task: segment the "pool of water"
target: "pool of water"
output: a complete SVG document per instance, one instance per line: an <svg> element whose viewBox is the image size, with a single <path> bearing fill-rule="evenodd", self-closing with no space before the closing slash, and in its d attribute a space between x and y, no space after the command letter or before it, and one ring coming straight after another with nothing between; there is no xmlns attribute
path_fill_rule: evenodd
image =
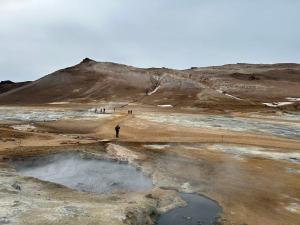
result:
<svg viewBox="0 0 300 225"><path fill-rule="evenodd" d="M67 154L57 154L48 156L20 158L16 159L12 162L16 169L21 175L38 178L38 179L63 185L70 188L86 192L105 193L110 193L116 191L135 191L140 192L148 190L152 188L152 180L144 175L141 171L137 170L134 166L127 164L113 161L101 160L93 158L84 154L76 153L69 153Z"/></svg>
<svg viewBox="0 0 300 225"><path fill-rule="evenodd" d="M222 208L218 204L212 200L203 196L195 194L180 193L181 198L185 200L188 206L182 207L178 207L164 214L159 217L156 223L158 225L212 225L217 223L218 216L222 212Z"/></svg>

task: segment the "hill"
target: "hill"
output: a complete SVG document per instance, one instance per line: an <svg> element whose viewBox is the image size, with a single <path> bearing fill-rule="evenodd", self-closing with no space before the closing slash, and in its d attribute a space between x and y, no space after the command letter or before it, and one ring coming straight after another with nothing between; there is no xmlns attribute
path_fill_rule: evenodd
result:
<svg viewBox="0 0 300 225"><path fill-rule="evenodd" d="M0 94L4 93L17 88L20 87L24 86L25 85L30 83L30 81L22 82L18 82L16 83L9 80L4 80L6 81L1 81L0 84Z"/></svg>
<svg viewBox="0 0 300 225"><path fill-rule="evenodd" d="M44 104L56 102L89 103L101 100L106 101L115 101L138 102L142 104L158 105L162 105L166 104L176 106L203 107L210 106L228 107L249 106L261 106L265 103L282 102L292 101L291 105L297 107L298 104L296 99L300 97L300 64L275 64L271 65L263 64L233 64L221 66L205 67L194 67L184 70L177 70L165 68L140 68L119 64L107 62L99 62L86 58L77 65L60 70L50 74L35 81L4 93L0 94L0 104Z"/></svg>

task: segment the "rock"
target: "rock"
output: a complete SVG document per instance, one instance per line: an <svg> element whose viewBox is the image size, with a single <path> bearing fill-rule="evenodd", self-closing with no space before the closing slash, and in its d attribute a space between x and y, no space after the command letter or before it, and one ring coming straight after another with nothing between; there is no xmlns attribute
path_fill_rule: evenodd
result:
<svg viewBox="0 0 300 225"><path fill-rule="evenodd" d="M145 196L147 198L154 199L153 195L150 193Z"/></svg>
<svg viewBox="0 0 300 225"><path fill-rule="evenodd" d="M219 222L214 222L213 225L221 225L221 223Z"/></svg>
<svg viewBox="0 0 300 225"><path fill-rule="evenodd" d="M123 222L128 225L135 225L139 224L148 225L154 224L154 220L156 219L158 215L155 207L145 208L141 208L131 207L126 209L126 217Z"/></svg>
<svg viewBox="0 0 300 225"><path fill-rule="evenodd" d="M183 218L187 220L191 220L193 218L188 216L183 216Z"/></svg>
<svg viewBox="0 0 300 225"><path fill-rule="evenodd" d="M14 189L21 191L21 186L19 185L20 184L16 182L11 185Z"/></svg>
<svg viewBox="0 0 300 225"><path fill-rule="evenodd" d="M0 224L9 224L10 222L10 220L5 217L1 217L0 220Z"/></svg>
<svg viewBox="0 0 300 225"><path fill-rule="evenodd" d="M15 84L15 83L9 80L3 80L5 81L1 81L0 84Z"/></svg>
<svg viewBox="0 0 300 225"><path fill-rule="evenodd" d="M81 63L81 64L86 63L95 62L95 61L89 58L86 58L82 60Z"/></svg>

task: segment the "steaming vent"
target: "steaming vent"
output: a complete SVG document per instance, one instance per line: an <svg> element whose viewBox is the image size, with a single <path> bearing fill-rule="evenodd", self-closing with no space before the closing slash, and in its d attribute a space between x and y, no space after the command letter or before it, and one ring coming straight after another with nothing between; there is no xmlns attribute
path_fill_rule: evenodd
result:
<svg viewBox="0 0 300 225"><path fill-rule="evenodd" d="M25 176L33 177L41 180L48 181L66 186L67 187L85 192L104 193L109 193L119 191L131 191L142 192L151 189L152 185L151 179L147 177L133 166L124 163L120 163L113 161L95 159L83 154L75 153L70 153L66 154L59 154L47 156L22 158L14 160L13 163L19 173Z"/></svg>

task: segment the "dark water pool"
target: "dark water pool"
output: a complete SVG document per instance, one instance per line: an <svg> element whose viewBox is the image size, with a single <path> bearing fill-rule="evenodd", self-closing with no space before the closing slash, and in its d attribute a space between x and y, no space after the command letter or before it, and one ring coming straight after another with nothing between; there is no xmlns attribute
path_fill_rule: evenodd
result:
<svg viewBox="0 0 300 225"><path fill-rule="evenodd" d="M196 194L192 194L180 193L181 198L187 202L187 207L179 207L172 210L160 216L157 221L156 225L210 225L217 224L217 220L219 215L222 211L221 207L217 203L210 199Z"/></svg>

